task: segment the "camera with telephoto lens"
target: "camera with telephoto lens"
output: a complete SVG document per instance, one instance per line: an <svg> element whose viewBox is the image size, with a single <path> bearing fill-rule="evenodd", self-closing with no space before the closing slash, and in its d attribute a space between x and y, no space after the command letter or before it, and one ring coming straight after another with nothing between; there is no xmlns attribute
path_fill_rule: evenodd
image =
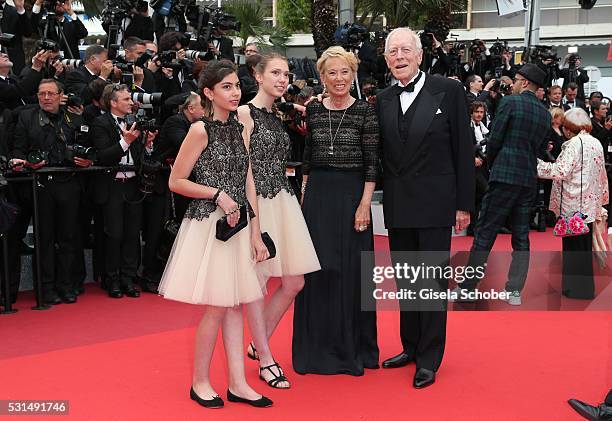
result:
<svg viewBox="0 0 612 421"><path fill-rule="evenodd" d="M151 132L156 130L160 127L157 123L156 119L150 119L145 116L136 115L132 114L128 114L125 117L126 128L131 128L134 123L136 124L135 129L141 131L147 131Z"/></svg>
<svg viewBox="0 0 612 421"><path fill-rule="evenodd" d="M571 54L568 58L568 63L570 68L575 68L577 60L581 59L581 57L579 55L575 54Z"/></svg>
<svg viewBox="0 0 612 421"><path fill-rule="evenodd" d="M134 64L132 62L128 62L118 61L118 60L114 62L114 66L123 73L132 73L133 71Z"/></svg>
<svg viewBox="0 0 612 421"><path fill-rule="evenodd" d="M56 6L60 3L64 3L63 1L55 0L44 0L42 8L48 12L49 13L55 14L56 10Z"/></svg>
<svg viewBox="0 0 612 421"><path fill-rule="evenodd" d="M185 55L185 57L192 60L199 59L203 61L204 61L206 56L207 52L202 51L190 50L186 50Z"/></svg>
<svg viewBox="0 0 612 421"><path fill-rule="evenodd" d="M360 43L367 40L368 36L368 31L366 27L358 23L351 23L347 22L343 25L338 27L334 34L334 41L349 51L359 47Z"/></svg>
<svg viewBox="0 0 612 421"><path fill-rule="evenodd" d="M26 159L29 163L34 164L38 164L44 161L48 160L49 154L47 151L35 150L28 152Z"/></svg>
<svg viewBox="0 0 612 421"><path fill-rule="evenodd" d="M41 51L41 50L57 52L60 50L59 45L58 43L50 39L45 38L45 39L38 40L35 45L36 52L37 51Z"/></svg>
<svg viewBox="0 0 612 421"><path fill-rule="evenodd" d="M14 43L16 39L14 34L7 33L3 33L1 34L0 35L0 46L8 48L13 47Z"/></svg>
<svg viewBox="0 0 612 421"><path fill-rule="evenodd" d="M79 107L83 105L83 101L82 98L73 93L69 93L67 96L66 106L71 107Z"/></svg>
<svg viewBox="0 0 612 421"><path fill-rule="evenodd" d="M81 65L82 61L83 60L77 59L60 59L59 62L65 66L71 66L75 68L79 67Z"/></svg>
<svg viewBox="0 0 612 421"><path fill-rule="evenodd" d="M141 193L145 194L149 194L153 193L155 187L158 174L163 166L160 162L153 159L147 156L144 156L141 162L139 173L140 177L139 181L140 181L138 189Z"/></svg>
<svg viewBox="0 0 612 421"><path fill-rule="evenodd" d="M161 105L163 97L163 93L159 92L157 93L131 93L132 101L142 104Z"/></svg>
<svg viewBox="0 0 612 421"><path fill-rule="evenodd" d="M164 51L158 54L158 59L161 63L161 67L165 68L178 69L182 69L183 65L177 58L177 51L171 50L168 51Z"/></svg>
<svg viewBox="0 0 612 421"><path fill-rule="evenodd" d="M512 84L508 84L503 82L500 78L496 78L494 83L492 87L491 86L491 91L495 92L499 92L505 95L508 95L512 93Z"/></svg>
<svg viewBox="0 0 612 421"><path fill-rule="evenodd" d="M211 21L213 28L217 28L225 31L228 30L241 31L241 23L237 20L235 16L229 14L220 9L215 9L212 13Z"/></svg>
<svg viewBox="0 0 612 421"><path fill-rule="evenodd" d="M92 161L97 161L97 151L95 148L82 145L78 144L73 144L71 145L66 145L65 156L66 160L70 162L74 162L74 158L78 158L85 159Z"/></svg>
<svg viewBox="0 0 612 421"><path fill-rule="evenodd" d="M486 137L474 146L476 156L484 161L485 159L486 161L486 148L488 140L488 138Z"/></svg>

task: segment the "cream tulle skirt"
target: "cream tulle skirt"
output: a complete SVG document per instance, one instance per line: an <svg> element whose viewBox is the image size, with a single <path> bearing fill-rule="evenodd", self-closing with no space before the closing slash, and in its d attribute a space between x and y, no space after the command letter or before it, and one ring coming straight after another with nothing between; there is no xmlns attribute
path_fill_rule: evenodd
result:
<svg viewBox="0 0 612 421"><path fill-rule="evenodd" d="M218 209L202 221L184 218L174 244L160 283L159 292L165 298L186 303L230 307L260 299L265 293L265 284L257 274L255 262L252 258L250 237L250 226L245 227L226 242L215 239L216 222L223 214L222 209Z"/></svg>
<svg viewBox="0 0 612 421"><path fill-rule="evenodd" d="M301 275L317 271L321 269L314 247L299 204L296 197L283 190L271 199L258 196L258 209L261 232L267 232L274 242L277 250L276 257L257 264L257 272L263 283L271 276L277 277L291 275Z"/></svg>

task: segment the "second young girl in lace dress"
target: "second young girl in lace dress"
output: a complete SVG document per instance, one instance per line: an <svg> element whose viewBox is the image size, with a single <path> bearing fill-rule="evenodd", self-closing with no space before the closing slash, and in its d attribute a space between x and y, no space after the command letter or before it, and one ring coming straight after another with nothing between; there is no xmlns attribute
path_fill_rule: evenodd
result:
<svg viewBox="0 0 612 421"><path fill-rule="evenodd" d="M273 357L268 342L278 323L304 284L304 274L320 270L320 265L298 202L286 176L286 165L290 150L290 139L273 108L274 101L282 96L287 87L289 76L288 64L285 58L276 54L270 54L263 57L256 68L256 78L259 85L259 91L252 101L238 109L239 120L245 125L245 131L249 138L250 153L259 211L258 215L261 231L269 233L276 245L277 251L276 257L258 264L256 269L264 282L271 276L282 277L282 284L272 295L265 309L263 299L247 304L247 313L253 340L249 347L249 357L260 361L260 377L274 388L287 388L291 386Z"/></svg>
<svg viewBox="0 0 612 421"><path fill-rule="evenodd" d="M240 305L262 299L265 286L259 280L255 271L255 261L261 261L268 257L268 251L262 241L257 216L248 225L225 242L216 239L216 221L225 216L230 226L235 226L238 221L241 207L247 206L247 196L257 215L255 192L247 149L242 136L242 125L230 114L238 108L240 96L239 81L231 62L224 60L219 62L211 62L201 74L199 83L210 117L193 124L182 144L170 176L169 185L171 190L184 196L194 198L185 215L161 281L159 291L166 298L183 302L207 306L196 332L193 379L190 397L201 405L210 408L220 408L225 404L212 387L209 370L218 332L221 325L229 372L227 399L232 402L242 402L259 407L272 406L272 401L254 391L247 383L244 370L243 343L243 318ZM192 170L195 182L189 179Z"/></svg>

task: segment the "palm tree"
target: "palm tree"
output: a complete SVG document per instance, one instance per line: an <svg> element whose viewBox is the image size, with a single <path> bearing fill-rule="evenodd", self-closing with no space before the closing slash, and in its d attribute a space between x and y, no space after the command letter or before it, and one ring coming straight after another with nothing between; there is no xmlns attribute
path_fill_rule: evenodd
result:
<svg viewBox="0 0 612 421"><path fill-rule="evenodd" d="M315 50L318 58L328 47L334 45L334 40L333 36L337 27L336 10L333 0L313 0L311 11L311 26L313 34L314 44Z"/></svg>
<svg viewBox="0 0 612 421"><path fill-rule="evenodd" d="M406 26L420 27L424 26L433 32L438 40L442 41L446 39L450 30L451 24L451 13L454 11L460 11L464 10L466 4L466 0L356 0L356 8L361 14L359 21L365 24L368 19L367 25L371 28L375 20L384 15L387 19L387 25L391 28Z"/></svg>

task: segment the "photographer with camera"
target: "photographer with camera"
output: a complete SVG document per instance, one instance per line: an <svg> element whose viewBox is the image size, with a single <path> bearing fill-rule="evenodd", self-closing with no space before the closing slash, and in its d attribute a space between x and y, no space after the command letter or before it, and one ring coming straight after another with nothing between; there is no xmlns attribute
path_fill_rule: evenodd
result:
<svg viewBox="0 0 612 421"><path fill-rule="evenodd" d="M82 186L76 172L52 172L39 175L38 201L40 218L38 228L40 235L43 300L46 304L71 303L76 302L74 278L75 267L79 254L79 227L76 222L79 218L79 204ZM41 80L38 90L39 105L21 112L15 129L13 156L9 164L16 172L27 168L35 170L45 167L64 167L72 164L83 168L92 164L91 160L71 154L71 149L76 143L76 133L81 122L82 107L69 107L65 109L59 106L64 89L60 83L52 79Z"/></svg>
<svg viewBox="0 0 612 421"><path fill-rule="evenodd" d="M438 74L444 76L447 74L450 68L450 60L440 41L439 42L432 30L425 29L420 35L421 42L423 49L423 58L420 69L429 74Z"/></svg>
<svg viewBox="0 0 612 421"><path fill-rule="evenodd" d="M161 51L153 60L154 64L158 70L154 73L157 87L167 97L182 93L182 86L187 74L192 73L182 68L185 64L185 47L188 41L184 35L178 32L168 32L163 35L159 41L159 50Z"/></svg>
<svg viewBox="0 0 612 421"><path fill-rule="evenodd" d="M487 72L491 70L492 66L491 54L483 40L475 39L469 47L469 58L464 72L469 75L475 74L485 79Z"/></svg>
<svg viewBox="0 0 612 421"><path fill-rule="evenodd" d="M467 93L468 106L475 101L485 102L489 96L489 92L493 87L497 81L494 79L489 80L483 89L484 84L481 76L476 74L472 74L466 78L465 85Z"/></svg>
<svg viewBox="0 0 612 421"><path fill-rule="evenodd" d="M107 80L113 74L114 66L111 60L108 60L108 52L102 45L91 45L85 50L84 65L80 66L66 75L66 88L67 92L72 93L80 97L85 105L91 104L92 94L88 86L90 82L99 78L103 80Z"/></svg>
<svg viewBox="0 0 612 421"><path fill-rule="evenodd" d="M140 253L140 231L142 215L142 207L136 170L129 168L121 168L96 174L94 201L103 207L105 240L105 280L110 298L122 298L124 293L130 297L139 297L140 293L135 286ZM95 119L90 131L90 138L97 151L98 162L105 166L140 166L146 151L151 151L156 132L148 132L145 139L136 122L128 127L125 120L132 111L133 102L129 88L125 85L107 85L104 90L102 100L108 112Z"/></svg>
<svg viewBox="0 0 612 421"><path fill-rule="evenodd" d="M102 27L108 35L111 24L118 24L119 28L116 41L118 43L130 37L136 37L141 39L154 40L153 21L149 15L148 9L149 3L145 0L138 0L134 2L128 1L124 2L120 1L111 1L105 2L107 8L106 13L102 12Z"/></svg>
<svg viewBox="0 0 612 421"><path fill-rule="evenodd" d="M474 101L470 106L470 112L471 118L470 125L473 131L474 135L475 165L475 180L476 184L475 191L475 209L470 220L472 221L467 230L468 235L474 235L474 229L480 210L483 197L488 188L488 183L489 173L488 164L486 160L486 147L489 131L484 121L486 114L486 104L480 101Z"/></svg>
<svg viewBox="0 0 612 421"><path fill-rule="evenodd" d="M38 86L42 78L42 70L51 52L43 51L38 51L32 60L32 71L28 72L20 81L10 72L14 65L7 54L0 52L0 103L3 103L6 108L12 110L24 104L24 99L35 93Z"/></svg>
<svg viewBox="0 0 612 421"><path fill-rule="evenodd" d="M145 200L143 233L146 240L143 255L143 268L141 280L141 289L148 292L157 293L157 286L161 277L165 262L158 260L160 242L164 223L170 216L179 223L181 222L191 199L169 191L168 184L169 172L161 172L156 181L154 192ZM160 163L172 165L192 123L201 119L205 113L200 95L194 92L186 94L177 114L170 117L164 122L154 149L152 158ZM167 244L167 248L171 248L172 244Z"/></svg>
<svg viewBox="0 0 612 421"><path fill-rule="evenodd" d="M125 54L124 58L126 63L131 69L133 76L133 85L135 89L140 92L152 93L157 92L157 87L155 77L152 71L147 68L146 65L147 60L142 59L145 52L148 55L143 58L153 57L152 51L147 52L146 41L135 37L128 37L123 43ZM120 69L122 73L124 71Z"/></svg>
<svg viewBox="0 0 612 421"><path fill-rule="evenodd" d="M72 7L72 0L37 0L32 9L31 21L33 29L38 27L41 38L45 38L53 40L59 45L59 49L69 58L78 59L80 56L78 46L79 40L87 37L88 32L84 25L78 18ZM46 22L42 20L41 7L44 7L45 11Z"/></svg>
<svg viewBox="0 0 612 421"><path fill-rule="evenodd" d="M591 135L596 138L601 142L604 151L604 155L606 158L606 162L610 162L612 147L612 115L609 115L609 111L610 107L609 103L604 103L600 101L594 101L591 105L591 109L593 116L591 120L592 122L592 130Z"/></svg>
<svg viewBox="0 0 612 421"><path fill-rule="evenodd" d="M32 33L32 29L24 4L25 0L13 0L14 6L8 5L5 0L0 0L0 34L11 34L15 36L10 42L6 50L11 60L14 64L14 72L18 75L25 64L25 58L23 44L23 37L30 37Z"/></svg>
<svg viewBox="0 0 612 421"><path fill-rule="evenodd" d="M154 11L152 19L153 23L153 30L156 38L159 42L165 33L174 32L183 32L187 31L187 22L185 18L185 10L187 2L180 0L150 0L150 6Z"/></svg>
<svg viewBox="0 0 612 421"><path fill-rule="evenodd" d="M565 58L563 65L559 73L559 77L563 78L563 90L566 92L571 83L577 85L577 97L580 101L584 102L585 99L584 84L590 80L586 71L581 68L581 57L576 54L568 54Z"/></svg>

